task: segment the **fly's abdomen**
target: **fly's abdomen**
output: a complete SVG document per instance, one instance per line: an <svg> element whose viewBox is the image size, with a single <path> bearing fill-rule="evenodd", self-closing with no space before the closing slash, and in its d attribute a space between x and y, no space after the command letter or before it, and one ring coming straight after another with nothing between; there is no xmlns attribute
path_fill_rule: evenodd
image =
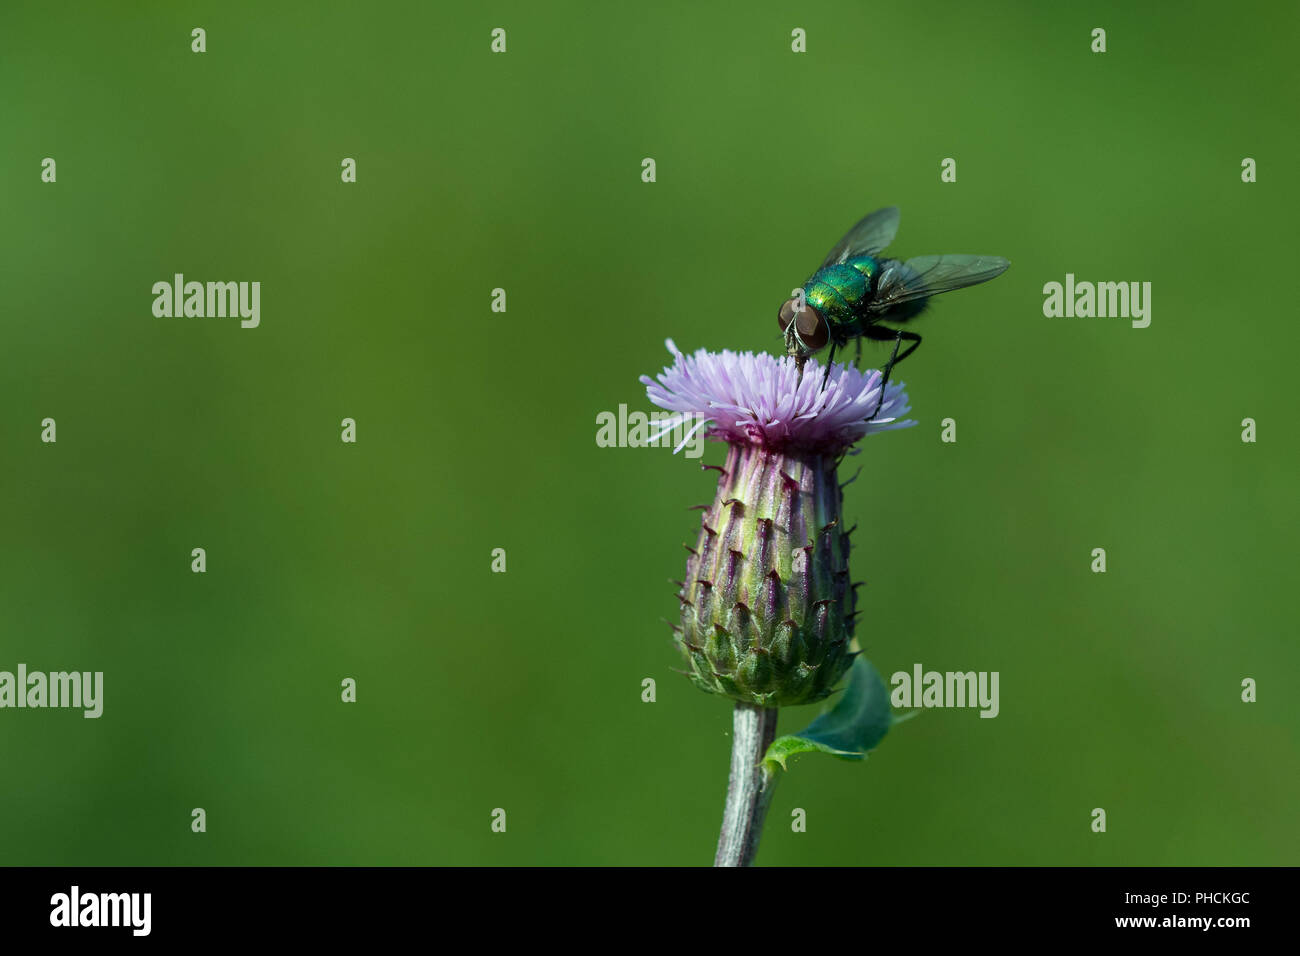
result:
<svg viewBox="0 0 1300 956"><path fill-rule="evenodd" d="M805 300L832 324L843 324L857 321L857 311L864 302L870 289L870 282L867 275L846 263L826 267L815 273L805 285Z"/></svg>

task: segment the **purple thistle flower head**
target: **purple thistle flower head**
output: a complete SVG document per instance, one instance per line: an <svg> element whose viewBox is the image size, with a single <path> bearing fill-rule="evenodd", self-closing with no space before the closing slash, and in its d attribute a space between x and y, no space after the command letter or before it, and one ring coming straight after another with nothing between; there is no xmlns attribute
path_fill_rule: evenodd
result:
<svg viewBox="0 0 1300 956"><path fill-rule="evenodd" d="M841 457L864 435L916 424L898 419L909 410L903 385L893 383L882 391L882 373L835 366L823 391L823 367L809 361L801 381L793 358L730 352L683 354L668 340L675 361L656 380L642 376L650 401L675 414L660 422L661 435L680 426L687 431L679 450L704 426L709 437L729 443L726 462L720 469L713 504L703 508L696 548L688 548L685 577L679 587L680 623L674 627L674 641L690 668L688 675L700 689L764 708L808 703L828 697L852 663L856 597L848 566L851 531L842 522L843 495L836 471Z"/></svg>
<svg viewBox="0 0 1300 956"><path fill-rule="evenodd" d="M801 382L794 358L763 353L699 350L689 356L681 353L670 338L665 344L676 360L654 380L645 375L640 378L652 403L677 414L662 422L662 434L691 420L696 423L677 447L684 447L698 428L707 426L707 437L736 444L754 445L773 452L837 455L868 434L913 426L916 421L898 419L911 410L903 384L889 383L877 414L882 376L878 370L864 372L847 365L833 367L824 391L822 385L824 370L814 359L807 362Z"/></svg>

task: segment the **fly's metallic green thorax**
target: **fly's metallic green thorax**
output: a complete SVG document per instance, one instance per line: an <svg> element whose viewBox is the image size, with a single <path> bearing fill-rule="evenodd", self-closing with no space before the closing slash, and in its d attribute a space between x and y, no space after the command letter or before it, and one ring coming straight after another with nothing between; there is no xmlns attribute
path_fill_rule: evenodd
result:
<svg viewBox="0 0 1300 956"><path fill-rule="evenodd" d="M879 263L875 258L868 256L858 256L841 263L819 269L804 285L806 303L812 306L833 325L856 324L862 306L870 300L875 278L879 272Z"/></svg>
<svg viewBox="0 0 1300 956"><path fill-rule="evenodd" d="M846 264L852 267L866 277L872 283L881 270L881 260L871 256L862 255L853 257L847 260Z"/></svg>

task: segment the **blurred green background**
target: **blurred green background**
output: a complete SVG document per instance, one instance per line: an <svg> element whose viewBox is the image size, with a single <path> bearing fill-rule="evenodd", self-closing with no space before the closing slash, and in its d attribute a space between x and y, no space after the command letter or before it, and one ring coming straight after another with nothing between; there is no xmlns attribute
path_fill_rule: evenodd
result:
<svg viewBox="0 0 1300 956"><path fill-rule="evenodd" d="M0 710L0 862L12 864L704 864L711 861L726 780L731 706L679 678L665 620L711 478L670 450L596 447L599 411L649 407L636 377L666 365L669 335L683 348L779 349L775 310L857 217L887 203L904 210L895 253L990 252L1013 260L1004 278L942 299L918 324L926 345L901 368L919 426L867 440L845 509L860 525L861 641L880 670L999 670L1001 715L935 709L897 729L865 765L803 756L778 786L760 864L1295 864L1299 839L1296 582L1295 304L1295 5L1061 6L1028 3L543 5L156 3L4 6L0 14L3 348L0 370L0 669L104 671L104 717L69 711ZM181 271L190 279L262 282L261 328L226 319L155 319L150 286ZM1152 323L1043 317L1042 284L1082 279L1153 282ZM783 732L806 724L816 707L782 714ZM507 29L507 54L488 52L493 27ZM1239 702L1243 677L1259 681L1258 703ZM358 183L340 183L341 158L357 159ZM1090 573L1092 548L1107 548L1109 572ZM358 680L358 703L339 702L342 678ZM1258 160L1258 183L1241 183L1242 157ZM493 288L507 289L507 314L488 311ZM208 573L190 573L193 547L207 549ZM191 808L207 810L208 833L190 832ZM1107 809L1108 833L1090 832L1092 808ZM57 445L39 441L44 417L57 419ZM1106 28L1108 53L1090 52L1092 28ZM958 443L939 442L944 417L957 420ZM957 159L957 183L940 182L942 158ZM1240 441L1242 418L1258 421L1258 443ZM207 30L207 53L191 53L191 28ZM57 184L39 181L45 156L57 159ZM357 420L357 444L339 440L343 417ZM807 30L808 53L790 52L793 28ZM642 678L657 679L658 702L641 702ZM642 158L657 160L657 183L641 182ZM807 833L789 829L793 808L807 810ZM496 547L507 549L507 573L489 571ZM506 834L490 832L496 807L508 811Z"/></svg>

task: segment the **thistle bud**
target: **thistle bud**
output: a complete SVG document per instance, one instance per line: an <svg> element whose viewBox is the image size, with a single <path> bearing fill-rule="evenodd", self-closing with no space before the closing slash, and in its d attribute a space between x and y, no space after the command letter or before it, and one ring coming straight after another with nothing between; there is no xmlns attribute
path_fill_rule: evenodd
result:
<svg viewBox="0 0 1300 956"><path fill-rule="evenodd" d="M643 377L651 401L682 416L663 422L666 429L695 418L711 438L728 444L713 503L704 510L696 546L691 548L678 597L682 612L673 637L689 666L689 676L701 689L766 708L815 702L831 694L851 664L856 599L849 572L850 530L844 526L837 465L863 435L914 425L896 419L909 410L903 386L891 383L882 393L881 374L843 366L834 368L823 390L823 371L810 361L801 376L793 359L733 352L682 354L669 342L676 361L655 380Z"/></svg>

